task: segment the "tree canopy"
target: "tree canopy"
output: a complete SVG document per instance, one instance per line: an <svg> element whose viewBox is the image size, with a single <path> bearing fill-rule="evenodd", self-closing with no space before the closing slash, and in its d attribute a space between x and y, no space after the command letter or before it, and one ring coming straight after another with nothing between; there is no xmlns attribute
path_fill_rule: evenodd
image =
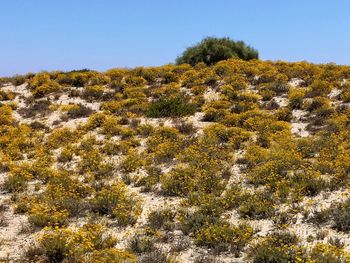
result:
<svg viewBox="0 0 350 263"><path fill-rule="evenodd" d="M189 64L193 66L200 62L203 62L208 65L212 65L222 60L226 60L230 58L239 58L244 60L259 59L258 51L251 47L247 45L242 41L235 41L228 38L223 38L207 37L197 44L193 46L186 49L176 60L176 64L181 64L185 63Z"/></svg>

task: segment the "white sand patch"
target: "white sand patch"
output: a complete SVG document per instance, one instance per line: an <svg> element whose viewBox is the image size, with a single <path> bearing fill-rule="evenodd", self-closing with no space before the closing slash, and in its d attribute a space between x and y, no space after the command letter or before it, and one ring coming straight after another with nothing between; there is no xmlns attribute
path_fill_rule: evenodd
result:
<svg viewBox="0 0 350 263"><path fill-rule="evenodd" d="M213 124L212 122L203 122L202 120L205 114L206 113L200 112L196 112L195 114L190 116L184 119L187 121L193 124L195 128L202 129L209 126ZM200 132L200 131L201 130L197 131Z"/></svg>
<svg viewBox="0 0 350 263"><path fill-rule="evenodd" d="M292 78L288 83L289 85L293 87L297 87L304 82L304 80L297 78Z"/></svg>
<svg viewBox="0 0 350 263"><path fill-rule="evenodd" d="M0 258L8 258L15 261L17 260L30 244L33 240L33 235L25 233L21 233L22 228L27 222L27 216L23 215L15 214L12 207L8 205L10 197L9 195L0 195L0 205L7 207L6 211L2 212L2 216L4 221L4 225L0 226Z"/></svg>
<svg viewBox="0 0 350 263"><path fill-rule="evenodd" d="M345 188L347 189L341 189L331 192L322 192L316 196L312 197L305 197L301 203L299 204L303 207L307 207L310 210L315 211L319 211L323 209L327 209L328 208L333 204L339 203L344 201L348 198L350 197L350 193L349 189Z"/></svg>
<svg viewBox="0 0 350 263"><path fill-rule="evenodd" d="M83 117L81 118L71 119L65 122L60 123L63 127L72 128L70 129L75 129L79 126L83 124L87 121L88 117ZM99 136L103 136L101 135L96 135Z"/></svg>
<svg viewBox="0 0 350 263"><path fill-rule="evenodd" d="M20 95L25 97L26 98L30 97L32 95L30 89L29 91L28 84L26 83L23 84L18 86L10 85L4 86L3 85L2 90L9 92L8 91L12 92L17 93Z"/></svg>
<svg viewBox="0 0 350 263"><path fill-rule="evenodd" d="M309 123L305 122L308 112L303 110L293 110L292 112L293 118L291 122L291 132L295 134L302 137L306 137L310 135L306 128L308 124Z"/></svg>
<svg viewBox="0 0 350 263"><path fill-rule="evenodd" d="M308 124L306 123L291 122L291 129L292 133L297 135L301 137L306 137L310 135L310 134L306 129L306 128Z"/></svg>
<svg viewBox="0 0 350 263"><path fill-rule="evenodd" d="M88 102L85 100L79 97L70 97L66 94L62 94L56 101L56 103L60 105L79 104L81 104L93 110L98 111L100 108L100 103L98 102Z"/></svg>
<svg viewBox="0 0 350 263"><path fill-rule="evenodd" d="M231 175L226 186L226 189L229 189L231 185L245 181L244 180L244 176L241 171L241 170L244 166L244 165L236 163L230 168ZM236 160L244 156L244 151L242 150L238 150L236 151L235 152L235 158Z"/></svg>
<svg viewBox="0 0 350 263"><path fill-rule="evenodd" d="M161 125L169 127L173 127L174 125L173 120L170 118L146 118L142 117L141 119L140 117L140 124L143 125L151 125L157 127Z"/></svg>
<svg viewBox="0 0 350 263"><path fill-rule="evenodd" d="M208 88L206 92L204 94L204 98L206 102L208 102L215 101L220 99L220 93L216 91L211 88Z"/></svg>
<svg viewBox="0 0 350 263"><path fill-rule="evenodd" d="M280 106L278 107L284 107L288 106L289 101L287 97L285 96L275 96L274 98L275 102Z"/></svg>
<svg viewBox="0 0 350 263"><path fill-rule="evenodd" d="M329 98L332 99L337 99L337 98L341 93L342 91L340 89L334 88L328 95Z"/></svg>

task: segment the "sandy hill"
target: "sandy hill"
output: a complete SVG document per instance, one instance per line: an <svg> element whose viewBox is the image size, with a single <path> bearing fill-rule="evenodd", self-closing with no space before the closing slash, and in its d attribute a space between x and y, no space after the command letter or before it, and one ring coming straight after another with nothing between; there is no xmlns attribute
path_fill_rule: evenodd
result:
<svg viewBox="0 0 350 263"><path fill-rule="evenodd" d="M209 67L203 64L126 69L113 69L103 73L87 70L67 72L46 72L0 79L0 256L2 260L12 262L259 262L350 262L350 83L350 67L330 64L321 64L228 60Z"/></svg>

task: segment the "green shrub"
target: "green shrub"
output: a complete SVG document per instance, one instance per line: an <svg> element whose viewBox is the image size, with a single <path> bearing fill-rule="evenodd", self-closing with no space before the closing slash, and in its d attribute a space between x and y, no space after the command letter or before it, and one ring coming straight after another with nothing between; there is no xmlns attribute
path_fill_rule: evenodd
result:
<svg viewBox="0 0 350 263"><path fill-rule="evenodd" d="M289 106L293 109L297 109L301 108L302 104L303 104L303 100L305 96L305 90L300 88L295 88L290 90L288 96L289 102Z"/></svg>
<svg viewBox="0 0 350 263"><path fill-rule="evenodd" d="M102 98L105 90L103 86L99 86L95 85L97 86L90 86L86 87L82 95L82 96L88 100L92 100L97 99L97 100Z"/></svg>
<svg viewBox="0 0 350 263"><path fill-rule="evenodd" d="M315 80L310 86L310 91L307 95L310 97L321 96L325 96L329 94L332 90L333 89L333 85L330 82L321 80Z"/></svg>
<svg viewBox="0 0 350 263"><path fill-rule="evenodd" d="M90 108L85 106L86 105L79 104L74 107L73 107L67 111L67 114L68 118L74 118L72 119L86 117L90 116L93 112L94 111Z"/></svg>
<svg viewBox="0 0 350 263"><path fill-rule="evenodd" d="M333 227L338 230L341 231L346 232L350 232L350 198L344 202L339 204L333 211L333 220L334 222Z"/></svg>
<svg viewBox="0 0 350 263"><path fill-rule="evenodd" d="M201 62L203 62L208 65L212 65L222 60L226 60L230 58L238 58L246 60L254 59L258 59L258 52L254 49L248 46L242 41L238 41L236 42L228 38L221 38L207 37L197 44L193 46L186 49L181 56L176 59L176 64L182 64L186 63L193 66Z"/></svg>
<svg viewBox="0 0 350 263"><path fill-rule="evenodd" d="M162 190L165 195L176 196L185 196L189 194L189 193L193 191L196 185L195 178L195 173L193 169L189 168L175 168L177 169L173 169L170 173L166 174L161 177Z"/></svg>
<svg viewBox="0 0 350 263"><path fill-rule="evenodd" d="M274 213L275 209L274 207L274 203L271 197L271 193L263 193L259 192L251 195L244 200L242 202L239 207L238 211L241 217L246 218L259 219L263 219L271 217Z"/></svg>
<svg viewBox="0 0 350 263"><path fill-rule="evenodd" d="M24 191L27 187L27 183L28 179L25 175L20 173L15 173L17 174L12 174L10 175L5 179L4 186L5 189L10 192L17 192Z"/></svg>
<svg viewBox="0 0 350 263"><path fill-rule="evenodd" d="M117 183L110 187L106 187L100 191L96 193L96 195L91 201L93 209L97 212L101 214L106 214L114 217L118 220L118 224L123 226L128 225L134 225L141 212L141 208L139 199L134 195L136 194L129 193L124 183Z"/></svg>
<svg viewBox="0 0 350 263"><path fill-rule="evenodd" d="M130 240L128 246L131 251L135 253L141 253L150 252L154 250L155 250L155 241L153 237L148 236L144 234L135 234Z"/></svg>
<svg viewBox="0 0 350 263"><path fill-rule="evenodd" d="M162 98L157 101L151 103L148 108L145 114L148 117L154 118L169 117L180 117L194 114L196 111L196 105L186 101L183 97L179 96L175 96L177 97L166 98Z"/></svg>
<svg viewBox="0 0 350 263"><path fill-rule="evenodd" d="M199 231L195 233L195 237L198 245L205 246L212 248L218 251L229 251L236 254L237 257L242 250L252 238L254 233L253 229L249 226L244 224L237 226L231 226L226 223L219 223L217 224L203 226Z"/></svg>
<svg viewBox="0 0 350 263"><path fill-rule="evenodd" d="M309 255L310 259L311 262L324 263L344 263L349 262L350 258L350 254L342 249L336 246L319 243L317 243L312 249Z"/></svg>
<svg viewBox="0 0 350 263"><path fill-rule="evenodd" d="M174 228L175 226L175 218L176 212L171 209L167 208L169 209L165 209L158 211L153 211L149 214L148 218L148 222L149 226L155 230L161 229L170 230Z"/></svg>
<svg viewBox="0 0 350 263"><path fill-rule="evenodd" d="M299 246L297 237L293 234L286 232L273 232L256 244L249 249L247 257L254 263L278 263L301 262L305 262L306 260L305 252L301 246Z"/></svg>

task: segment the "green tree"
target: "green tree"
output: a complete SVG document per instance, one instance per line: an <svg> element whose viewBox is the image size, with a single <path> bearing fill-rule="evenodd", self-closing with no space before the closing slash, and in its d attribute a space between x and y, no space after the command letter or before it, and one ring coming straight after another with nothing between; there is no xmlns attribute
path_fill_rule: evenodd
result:
<svg viewBox="0 0 350 263"><path fill-rule="evenodd" d="M181 64L185 63L190 64L193 66L200 62L203 62L208 65L212 65L222 60L226 60L230 58L239 58L245 60L258 59L258 51L251 47L247 45L242 41L234 41L229 38L223 38L207 37L197 44L193 46L186 49L176 60L176 64Z"/></svg>

